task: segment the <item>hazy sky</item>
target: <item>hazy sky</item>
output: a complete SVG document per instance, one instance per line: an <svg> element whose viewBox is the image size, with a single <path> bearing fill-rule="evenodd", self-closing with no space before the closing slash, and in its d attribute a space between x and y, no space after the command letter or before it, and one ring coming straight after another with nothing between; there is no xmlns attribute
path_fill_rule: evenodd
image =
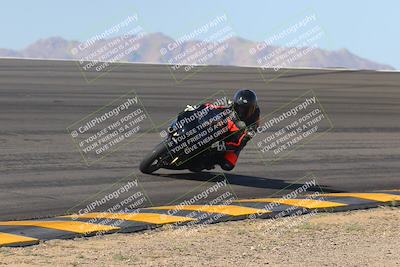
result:
<svg viewBox="0 0 400 267"><path fill-rule="evenodd" d="M398 50L400 37L400 21L399 17L400 1L391 0L377 1L360 0L346 1L342 0L328 1L275 1L252 1L204 0L198 1L188 0L156 1L152 0L134 1L112 1L108 0L86 1L79 0L61 1L40 0L34 1L10 0L2 2L2 6L0 20L1 48L20 49L39 39L54 36L60 36L67 39L83 40L90 34L110 26L110 21L123 18L132 13L137 13L147 32L161 32L174 38L178 37L218 14L226 13L232 26L237 34L241 37L252 40L259 41L266 39L271 32L290 18L307 9L312 9L318 17L320 23L329 35L332 41L323 45L325 49L335 49L346 48L358 55L382 63L389 64L400 70L400 54Z"/></svg>

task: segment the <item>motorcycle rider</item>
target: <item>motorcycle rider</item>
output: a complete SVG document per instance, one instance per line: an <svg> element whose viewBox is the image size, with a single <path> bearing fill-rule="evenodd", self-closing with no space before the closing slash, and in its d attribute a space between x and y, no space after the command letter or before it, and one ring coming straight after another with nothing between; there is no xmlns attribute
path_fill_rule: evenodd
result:
<svg viewBox="0 0 400 267"><path fill-rule="evenodd" d="M220 161L218 162L222 169L229 171L235 167L240 153L247 143L252 137L252 133L259 126L260 110L257 101L257 97L254 91L246 89L242 89L237 91L233 98L233 103L231 107L236 115L232 120L228 120L228 124L229 134L225 142L226 147L233 150L226 151Z"/></svg>
<svg viewBox="0 0 400 267"><path fill-rule="evenodd" d="M200 109L206 106L210 106L214 109L222 109L220 110L230 109L234 112L235 116L228 120L228 131L226 135L227 136L222 143L226 150L217 161L217 164L220 165L223 170L230 171L235 167L241 150L245 147L248 141L252 138L252 134L259 125L260 110L257 101L257 97L254 91L247 89L240 89L235 94L232 101L230 101L225 105L218 106L211 103L206 103L197 107L187 106L190 108ZM200 171L203 169L211 169L215 166L197 166L189 170L196 172Z"/></svg>

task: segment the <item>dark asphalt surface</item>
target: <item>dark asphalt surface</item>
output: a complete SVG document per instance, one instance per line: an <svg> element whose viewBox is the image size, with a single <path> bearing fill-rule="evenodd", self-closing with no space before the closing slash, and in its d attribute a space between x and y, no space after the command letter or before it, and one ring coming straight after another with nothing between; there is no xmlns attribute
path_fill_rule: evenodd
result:
<svg viewBox="0 0 400 267"><path fill-rule="evenodd" d="M254 146L249 145L242 153L237 166L232 172L225 174L235 194L240 198L268 197L272 194L283 194L301 185L300 179L310 172L314 174L321 189L326 192L369 191L374 190L400 188L400 73L361 71L327 70L289 70L274 80L274 71L264 76L272 81L265 82L256 68L224 67L210 66L179 83L174 80L167 66L146 64L142 65L122 64L103 76L90 83L85 80L74 62L1 59L0 67L0 220L29 218L58 215L79 210L92 200L112 191L110 186L130 174L135 174L153 205L167 204L208 180L221 170L217 168L212 173L192 174L186 171L160 171L161 175L142 175L137 168L144 154L150 151L159 139L157 133L148 133L138 140L91 166L85 166L66 131L66 127L113 100L133 89L137 92L155 124L159 125L173 117L188 104L194 104L220 90L225 90L228 95L232 95L238 87L252 88L258 93L262 114L268 113L311 89L315 92L335 126L332 130L307 144L273 166L266 166L260 160Z"/></svg>

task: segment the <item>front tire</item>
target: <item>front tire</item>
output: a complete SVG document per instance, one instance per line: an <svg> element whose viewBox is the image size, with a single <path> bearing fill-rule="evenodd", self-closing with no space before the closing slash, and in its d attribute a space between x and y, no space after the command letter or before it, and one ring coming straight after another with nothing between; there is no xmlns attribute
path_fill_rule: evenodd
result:
<svg viewBox="0 0 400 267"><path fill-rule="evenodd" d="M162 167L162 163L161 165L162 160L166 155L168 153L166 145L162 142L155 147L151 153L147 154L140 164L140 168L139 166L141 172L146 174L150 174L156 171Z"/></svg>

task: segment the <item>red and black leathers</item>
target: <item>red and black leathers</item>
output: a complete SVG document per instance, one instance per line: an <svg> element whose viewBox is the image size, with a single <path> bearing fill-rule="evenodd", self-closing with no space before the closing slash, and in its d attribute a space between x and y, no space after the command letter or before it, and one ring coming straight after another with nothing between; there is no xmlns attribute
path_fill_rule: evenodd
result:
<svg viewBox="0 0 400 267"><path fill-rule="evenodd" d="M258 106L257 106L253 114L243 121L238 118L238 116L233 116L233 118L228 120L228 133L226 134L225 147L230 151L226 151L222 157L220 158L218 163L222 169L229 171L233 169L237 162L240 153L247 143L251 138L251 135L249 134L249 130L253 130L257 128L259 124L260 110ZM211 104L207 103L204 105L211 108L220 109L233 109L233 105L222 106L218 106Z"/></svg>

